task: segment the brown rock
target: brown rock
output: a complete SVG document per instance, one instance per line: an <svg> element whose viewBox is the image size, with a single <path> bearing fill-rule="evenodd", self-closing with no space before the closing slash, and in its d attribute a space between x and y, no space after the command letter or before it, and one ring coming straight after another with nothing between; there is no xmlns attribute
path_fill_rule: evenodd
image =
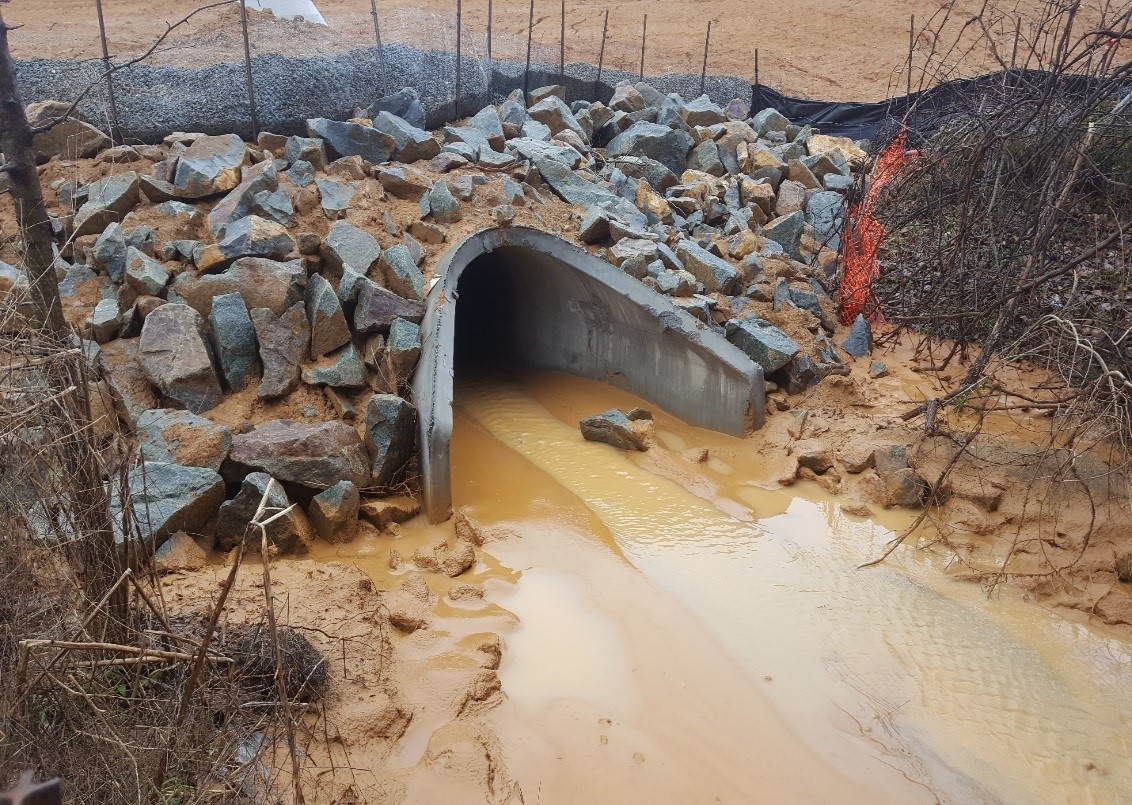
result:
<svg viewBox="0 0 1132 805"><path fill-rule="evenodd" d="M234 435L229 458L236 464L268 473L279 480L319 489L346 479L360 489L368 486L370 480L368 455L358 433L350 426L338 421L311 424L282 420L269 420L249 433Z"/></svg>
<svg viewBox="0 0 1132 805"><path fill-rule="evenodd" d="M147 317L142 328L138 355L140 364L149 378L161 391L163 395L194 413L201 413L215 406L221 399L221 391L206 333L204 321L198 313L187 305L177 304L165 304L152 311Z"/></svg>

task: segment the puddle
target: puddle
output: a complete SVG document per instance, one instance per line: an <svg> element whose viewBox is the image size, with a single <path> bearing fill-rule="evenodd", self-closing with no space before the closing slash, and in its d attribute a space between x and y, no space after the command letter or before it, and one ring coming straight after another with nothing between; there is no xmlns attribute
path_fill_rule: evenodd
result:
<svg viewBox="0 0 1132 805"><path fill-rule="evenodd" d="M525 458L586 505L637 570L690 611L754 684L770 676L774 684L764 686L783 717L810 747L845 774L855 777L862 754L887 761L946 801L1071 802L1120 802L1132 788L1132 699L1132 668L1127 648L1021 601L1011 590L988 600L979 588L948 581L933 559L907 550L891 566L856 570L911 519L904 513L882 512L883 525L843 515L836 503L814 486L802 485L786 493L758 488L775 470L759 463L748 443L687 427L658 413L661 446L641 456L581 440L576 420L609 407L640 404L629 395L584 380L539 374L525 377L521 384L494 381L461 386L457 398L461 413ZM691 465L678 452L707 445L722 465Z"/></svg>
<svg viewBox="0 0 1132 805"><path fill-rule="evenodd" d="M904 549L878 569L856 570L912 519L906 512L880 511L871 519L845 515L836 500L811 483L778 491L770 481L783 471L755 453L753 443L693 428L655 410L658 444L645 454L626 453L581 439L576 421L606 408L640 406L641 401L619 390L575 378L534 372L519 379L464 383L459 386L452 452L454 502L493 530L473 573L457 580L485 582L488 602L469 610L443 601L437 609L454 638L490 629L507 642L499 674L508 700L488 715L529 801L560 802L908 802L1126 803L1132 787L1132 660L1127 647L1025 602L1011 589L988 599L978 587L949 581L935 556ZM358 563L386 590L402 580L388 569L389 547L405 555L451 531L416 519L404 526L402 539L371 535L332 550L335 558ZM430 577L429 584L442 596L454 580ZM705 447L710 457L700 464L688 457Z"/></svg>

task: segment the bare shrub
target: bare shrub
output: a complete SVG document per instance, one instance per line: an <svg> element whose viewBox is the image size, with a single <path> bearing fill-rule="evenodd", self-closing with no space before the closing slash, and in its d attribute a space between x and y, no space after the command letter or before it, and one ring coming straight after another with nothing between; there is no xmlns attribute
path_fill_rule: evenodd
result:
<svg viewBox="0 0 1132 805"><path fill-rule="evenodd" d="M1055 524L1060 516L1043 505L1057 487L1083 488L1075 461L1048 461L1051 455L1103 457L1107 473L1127 471L1132 447L1132 99L1132 65L1125 42L1132 36L1132 10L1047 0L1030 19L987 3L963 24L961 34L945 41L942 33L957 17L957 4L947 3L919 36L923 86L963 73L963 61L989 55L1004 71L967 96L955 94L934 108L912 108L903 125L915 150L907 168L879 194L873 210L888 232L875 293L877 312L894 326L888 338L915 334L919 354L940 371L956 360L969 360L968 372L955 388L903 415L906 421L926 415L926 438L951 437L956 457L933 482L936 503L943 503L949 475L980 447L986 415L1015 409L1054 419L1043 450L1016 458L1020 465L1043 468L1027 491L1027 527L1043 517ZM1089 496L1084 508L1093 512L1078 540L1084 550L1094 530L1101 500ZM959 433L948 431L947 415L959 411L974 415ZM893 138L882 138L875 145L879 154Z"/></svg>

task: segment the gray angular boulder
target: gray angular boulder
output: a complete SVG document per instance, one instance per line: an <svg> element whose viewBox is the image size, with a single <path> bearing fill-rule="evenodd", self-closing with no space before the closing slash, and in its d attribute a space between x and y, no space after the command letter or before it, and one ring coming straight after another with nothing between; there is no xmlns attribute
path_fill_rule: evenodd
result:
<svg viewBox="0 0 1132 805"><path fill-rule="evenodd" d="M379 163L389 161L396 148L396 142L392 136L375 128L355 123L335 121L324 118L316 118L306 120L307 134L311 137L319 137L325 141L330 155L336 158L351 156L359 156L370 163Z"/></svg>
<svg viewBox="0 0 1132 805"><path fill-rule="evenodd" d="M293 164L302 161L307 163L317 170L325 168L328 162L324 141L319 137L311 137L289 136L286 141L284 149L284 157L287 162Z"/></svg>
<svg viewBox="0 0 1132 805"><path fill-rule="evenodd" d="M344 217L349 208L356 191L354 185L350 183L339 182L331 179L319 179L314 180L320 195L320 202L325 216L332 221Z"/></svg>
<svg viewBox="0 0 1132 805"><path fill-rule="evenodd" d="M765 237L778 243L786 254L796 259L800 256L801 239L804 231L805 217L801 210L790 214L781 216L765 224L762 229L762 233Z"/></svg>
<svg viewBox="0 0 1132 805"><path fill-rule="evenodd" d="M382 250L376 238L370 233L344 221L336 221L332 226L325 240L321 253L328 267L333 271L340 274L346 266L363 275L367 274L380 258Z"/></svg>
<svg viewBox="0 0 1132 805"><path fill-rule="evenodd" d="M380 488L389 487L400 480L416 449L417 411L413 405L398 396L389 394L375 394L367 404L365 419L365 443L369 453L373 484Z"/></svg>
<svg viewBox="0 0 1132 805"><path fill-rule="evenodd" d="M147 462L158 462L188 466L205 467L218 472L231 447L232 435L228 428L184 410L163 408L146 410L137 418L136 435L139 454Z"/></svg>
<svg viewBox="0 0 1132 805"><path fill-rule="evenodd" d="M764 137L770 132L774 131L785 132L790 124L788 119L777 110L773 108L766 108L754 114L749 123L760 137Z"/></svg>
<svg viewBox="0 0 1132 805"><path fill-rule="evenodd" d="M125 276L127 253L127 243L119 223L115 222L108 225L99 236L91 252L92 264L98 269L106 272L111 279L116 282L121 282Z"/></svg>
<svg viewBox="0 0 1132 805"><path fill-rule="evenodd" d="M214 297L234 292L240 294L249 308L269 308L275 315L280 315L295 304L306 299L307 273L300 262L280 262L263 258L240 258L225 270L216 274L199 274L195 272L184 272L177 276L170 289L203 316L209 316Z"/></svg>
<svg viewBox="0 0 1132 805"><path fill-rule="evenodd" d="M203 136L198 138L186 149L179 154L172 183L178 198L200 198L231 190L239 186L242 176L242 169L248 161L245 145L239 137L233 134L214 136Z"/></svg>
<svg viewBox="0 0 1132 805"><path fill-rule="evenodd" d="M87 122L76 110L61 122L57 122L67 114L71 104L48 100L27 105L26 112L29 124L33 128L50 123L55 123L48 131L36 133L32 140L32 150L37 163L42 164L56 156L69 160L93 157L113 145L112 140L104 133Z"/></svg>
<svg viewBox="0 0 1132 805"><path fill-rule="evenodd" d="M256 395L261 399L277 399L288 395L298 387L301 378L300 363L307 354L309 348L310 330L304 304L299 302L279 316L264 308L253 308L250 314L259 347L259 355L263 368L263 374Z"/></svg>
<svg viewBox="0 0 1132 805"><path fill-rule="evenodd" d="M482 109L468 121L469 125L481 131L492 149L496 151L502 151L505 143L505 137L501 119L494 106L488 105Z"/></svg>
<svg viewBox="0 0 1132 805"><path fill-rule="evenodd" d="M388 112L401 118L413 126L423 129L426 124L425 111L417 91L409 86L375 101L366 111L367 118L373 119L382 111Z"/></svg>
<svg viewBox="0 0 1132 805"><path fill-rule="evenodd" d="M845 200L841 193L830 191L821 191L811 195L806 206L805 221L817 231L818 239L831 249L837 250L840 246L840 235L844 224L846 207Z"/></svg>
<svg viewBox="0 0 1132 805"><path fill-rule="evenodd" d="M728 321L726 325L726 336L729 341L739 347L767 373L773 372L783 367L800 351L800 347L786 333L764 321L753 318L743 318Z"/></svg>
<svg viewBox="0 0 1132 805"><path fill-rule="evenodd" d="M562 163L548 158L536 158L532 161L542 177L557 195L568 203L580 205L587 208L598 208L632 226L645 227L648 219L632 203L601 186L584 178L579 174Z"/></svg>
<svg viewBox="0 0 1132 805"><path fill-rule="evenodd" d="M412 373L421 355L422 345L421 330L418 324L399 318L391 324L386 342L384 355L390 374L400 382L406 381Z"/></svg>
<svg viewBox="0 0 1132 805"><path fill-rule="evenodd" d="M315 365L302 370L302 380L309 385L328 386L335 388L361 388L366 382L365 368L360 354L351 342L337 352L319 360Z"/></svg>
<svg viewBox="0 0 1132 805"><path fill-rule="evenodd" d="M553 135L566 130L573 132L583 143L588 142L588 136L576 119L570 109L561 98L556 95L550 95L527 109L530 118L547 126Z"/></svg>
<svg viewBox="0 0 1132 805"><path fill-rule="evenodd" d="M431 186L429 178L423 174L411 168L395 166L386 166L378 169L376 177L386 192L398 198L415 201L419 201L427 193Z"/></svg>
<svg viewBox="0 0 1132 805"><path fill-rule="evenodd" d="M233 391L241 391L260 370L255 330L247 307L240 293L234 292L213 297L208 319L213 348L225 387Z"/></svg>
<svg viewBox="0 0 1132 805"><path fill-rule="evenodd" d="M131 170L92 182L87 188L88 194L87 200L78 210L74 219L74 237L98 234L104 231L110 224L121 221L138 203L140 196L138 175Z"/></svg>
<svg viewBox="0 0 1132 805"><path fill-rule="evenodd" d="M179 531L199 533L216 514L224 499L225 489L223 480L217 472L205 467L188 467L170 463L150 462L131 469L127 476L132 514L149 549L157 549L172 534ZM124 505L120 498L115 494L110 505L116 521L120 521Z"/></svg>
<svg viewBox="0 0 1132 805"><path fill-rule="evenodd" d="M850 355L855 358L864 358L872 352L873 340L871 326L867 320L862 314L858 314L851 327L849 335L842 343L842 348Z"/></svg>
<svg viewBox="0 0 1132 805"><path fill-rule="evenodd" d="M406 299L423 300L424 295L425 279L408 248L401 243L384 251L380 263L385 285L390 291Z"/></svg>
<svg viewBox="0 0 1132 805"><path fill-rule="evenodd" d="M392 137L395 143L395 149L391 157L402 163L410 163L420 160L431 159L440 153L440 144L426 131L410 124L401 118L389 112L381 111L373 119L372 124L374 128Z"/></svg>
<svg viewBox="0 0 1132 805"><path fill-rule="evenodd" d="M307 424L285 420L269 420L249 433L234 435L230 459L238 465L265 472L281 481L299 484L310 488L319 489L347 479L360 488L368 487L370 480L370 462L366 449L354 428L340 421Z"/></svg>
<svg viewBox="0 0 1132 805"><path fill-rule="evenodd" d="M406 299L379 285L365 278L360 278L354 317L354 329L360 333L388 332L393 322L399 318L418 323L424 318L425 306L422 301Z"/></svg>
<svg viewBox="0 0 1132 805"><path fill-rule="evenodd" d="M138 294L153 296L162 296L170 279L170 275L163 265L132 246L128 246L127 250L125 276L125 283Z"/></svg>
<svg viewBox="0 0 1132 805"><path fill-rule="evenodd" d="M349 343L351 335L341 304L336 292L329 282L316 273L311 275L307 288L306 309L311 332L310 345L310 358L317 359Z"/></svg>
<svg viewBox="0 0 1132 805"><path fill-rule="evenodd" d="M256 514L266 493L267 503L260 520L266 520L291 506L291 502L283 486L277 482L273 483L270 475L263 472L252 472L242 480L240 490L232 500L224 502L219 508L216 524L216 536L220 550L228 550L239 545L247 536L249 549L256 553L260 550L263 534L257 527L248 532L248 526ZM309 551L311 540L311 529L300 509L296 508L265 526L267 541L283 554L305 554Z"/></svg>
<svg viewBox="0 0 1132 805"><path fill-rule="evenodd" d="M681 117L688 126L695 127L708 127L729 121L726 113L705 94L686 103L682 112Z"/></svg>
<svg viewBox="0 0 1132 805"><path fill-rule="evenodd" d="M214 237L223 238L226 227L253 212L256 205L256 196L261 193L276 191L279 187L279 174L273 160L266 160L243 170L240 183L215 205L208 215L209 228Z"/></svg>
<svg viewBox="0 0 1132 805"><path fill-rule="evenodd" d="M462 213L459 201L453 196L445 180L441 179L434 183L428 194L430 213L434 220L443 223L454 223L462 219Z"/></svg>
<svg viewBox="0 0 1132 805"><path fill-rule="evenodd" d="M685 270L692 274L704 287L704 293L718 292L727 294L733 291L740 279L740 272L731 264L689 240L683 239L676 248L676 257L682 264Z"/></svg>
<svg viewBox="0 0 1132 805"><path fill-rule="evenodd" d="M607 155L611 157L630 156L646 156L660 163L673 173L680 176L685 169L687 156L694 144L691 136L685 131L645 121L635 123L612 139L607 146Z"/></svg>
<svg viewBox="0 0 1132 805"><path fill-rule="evenodd" d="M351 481L340 481L317 494L311 502L308 513L311 524L316 534L327 542L340 543L349 541L356 534L360 505L360 495L357 487Z"/></svg>
<svg viewBox="0 0 1132 805"><path fill-rule="evenodd" d="M208 410L216 405L222 397L219 381L214 366L204 321L195 309L183 304L165 304L152 311L146 318L142 328L139 344L138 359L145 373L165 397L198 414Z"/></svg>

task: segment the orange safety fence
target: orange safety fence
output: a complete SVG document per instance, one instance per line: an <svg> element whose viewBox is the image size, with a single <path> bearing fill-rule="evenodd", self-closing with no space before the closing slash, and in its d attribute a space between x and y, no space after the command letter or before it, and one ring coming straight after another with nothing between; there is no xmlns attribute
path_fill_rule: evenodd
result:
<svg viewBox="0 0 1132 805"><path fill-rule="evenodd" d="M874 285L880 274L878 255L886 237L886 230L874 215L874 206L879 193L915 157L915 153L906 151L906 132L902 129L881 155L876 164L871 184L864 196L851 207L848 214L843 255L844 269L841 285L839 314L843 323L849 324L860 314L864 314L874 324L884 320L875 296Z"/></svg>

